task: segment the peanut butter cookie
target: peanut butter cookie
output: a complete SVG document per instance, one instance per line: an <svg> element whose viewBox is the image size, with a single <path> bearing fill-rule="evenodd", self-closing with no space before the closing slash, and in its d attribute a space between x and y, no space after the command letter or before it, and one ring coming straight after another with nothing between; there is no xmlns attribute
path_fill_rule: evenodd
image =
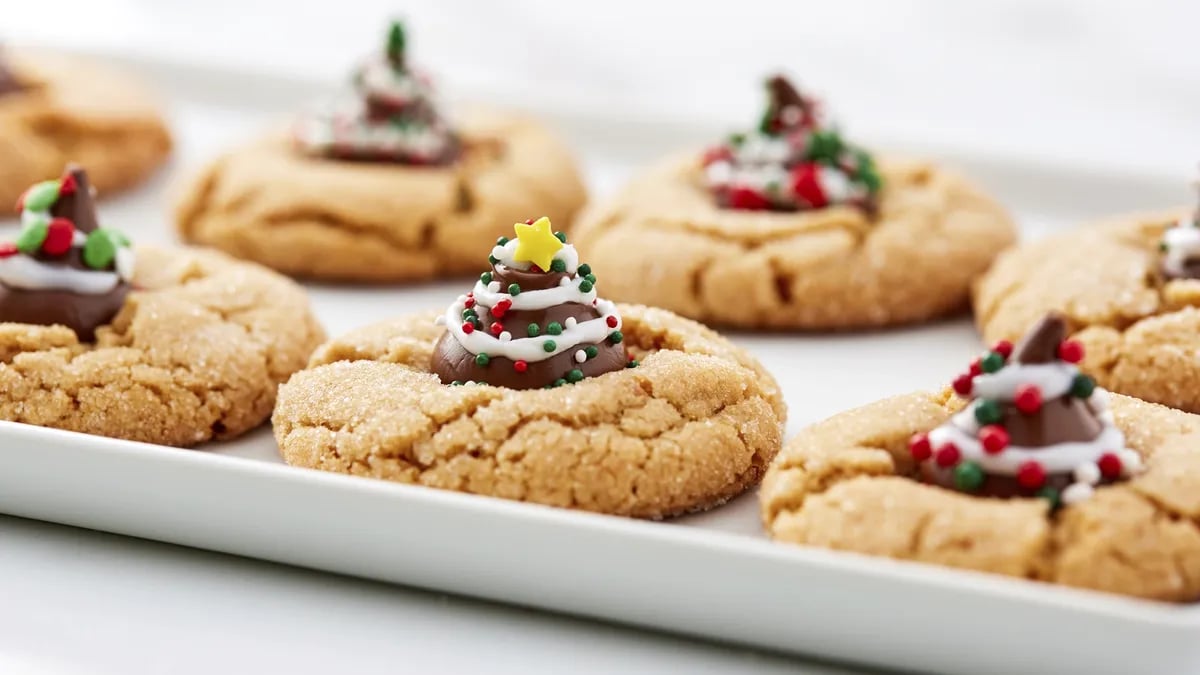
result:
<svg viewBox="0 0 1200 675"><path fill-rule="evenodd" d="M1051 309L1065 315L1071 334L1086 347L1087 356L1080 366L1103 386L1117 392L1193 412L1200 411L1200 363L1193 357L1200 344L1200 283L1192 254L1200 253L1200 234L1193 215L1181 209L1122 217L1024 245L1002 255L974 290L975 316L980 330L987 339L1011 339Z"/></svg>
<svg viewBox="0 0 1200 675"><path fill-rule="evenodd" d="M1063 339L1066 323L1053 316L1041 322L1017 347L1002 341L953 384L968 403L951 392L902 395L838 415L809 428L790 441L771 466L760 494L764 525L771 538L781 541L970 569L1152 599L1182 602L1200 599L1200 450L1200 417L1119 395L1108 395L1071 363L1084 355L1078 342Z"/></svg>
<svg viewBox="0 0 1200 675"><path fill-rule="evenodd" d="M542 212L557 220L568 221L585 201L585 192L571 153L553 134L528 117L480 109L453 127L436 103L428 78L407 64L403 29L395 25L382 54L364 64L355 75L356 96L331 109L302 116L293 127L291 137L273 137L233 151L215 161L184 187L175 212L178 229L185 240L212 246L294 276L366 282L416 281L463 274L476 266L473 256L461 254L485 246L528 212Z"/></svg>
<svg viewBox="0 0 1200 675"><path fill-rule="evenodd" d="M501 239L492 250L490 266L470 293L457 298L446 311L407 317L358 330L319 347L306 369L282 386L273 424L283 458L293 465L563 507L657 519L715 506L755 485L780 445L785 409L776 383L753 358L705 327L662 310L613 304L596 296L596 277L561 233L551 234L549 221L542 219L517 226L517 239Z"/></svg>
<svg viewBox="0 0 1200 675"><path fill-rule="evenodd" d="M670 159L648 171L610 202L589 207L572 230L576 241L590 252L594 267L609 279L607 291L614 299L658 306L710 323L757 328L843 329L902 324L944 315L966 305L970 283L985 270L998 252L1015 241L1015 228L1005 210L963 177L925 162L890 160L877 164L870 154L848 143L820 118L818 105L776 78L769 81L770 101L759 130L737 135L703 155Z"/></svg>
<svg viewBox="0 0 1200 675"><path fill-rule="evenodd" d="M77 161L89 167L93 184L101 191L107 193L135 185L164 163L171 150L172 142L158 105L137 82L123 74L79 57L25 50L9 53L7 63L0 63L0 157L0 204L9 205L32 183L55 176L68 161Z"/></svg>

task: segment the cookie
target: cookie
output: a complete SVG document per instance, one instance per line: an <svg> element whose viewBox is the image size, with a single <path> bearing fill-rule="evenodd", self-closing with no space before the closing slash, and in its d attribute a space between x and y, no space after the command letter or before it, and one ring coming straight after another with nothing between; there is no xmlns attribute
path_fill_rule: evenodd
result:
<svg viewBox="0 0 1200 675"><path fill-rule="evenodd" d="M95 343L82 342L72 329L62 325L0 324L0 419L137 441L179 446L233 438L263 423L273 408L277 386L300 368L325 335L312 314L303 290L287 279L252 264L236 261L216 252L138 247L134 287L111 322L95 330Z"/></svg>
<svg viewBox="0 0 1200 675"><path fill-rule="evenodd" d="M966 306L970 283L987 268L997 252L1015 242L1015 229L1007 211L966 179L927 162L887 159L876 164L869 154L848 143L808 111L814 104L773 91L762 128L710 150L702 159L694 155L667 159L633 182L612 200L587 208L571 231L578 245L589 251L594 268L610 280L605 291L616 300L652 304L707 323L766 329L844 329L894 325L938 317Z"/></svg>
<svg viewBox="0 0 1200 675"><path fill-rule="evenodd" d="M428 79L410 68L401 51L398 60L394 28L383 54L361 66L355 77L358 97L336 107L300 117L289 136L278 135L235 150L216 160L182 188L175 212L179 232L185 240L214 247L292 275L307 278L369 282L406 282L458 275L476 268L474 252L505 232L509 224L534 211L566 223L585 201L585 192L573 158L563 143L536 121L520 115L478 109L451 128L432 97Z"/></svg>
<svg viewBox="0 0 1200 675"><path fill-rule="evenodd" d="M105 195L140 183L166 161L173 144L157 103L136 80L85 58L26 50L7 52L9 70L18 87L0 94L0 156L5 157L0 169L0 204L11 205L29 184L55 176L69 160L88 166L94 186Z"/></svg>
<svg viewBox="0 0 1200 675"><path fill-rule="evenodd" d="M969 402L950 392L902 395L837 415L805 430L788 443L769 469L760 493L764 528L774 540L968 569L1159 600L1183 602L1200 599L1200 499L1200 417L1119 395L1108 395L1068 361L1083 354L1076 342L1061 339L1066 325L1053 316L1039 324L1018 346L1002 342L953 385Z"/></svg>
<svg viewBox="0 0 1200 675"><path fill-rule="evenodd" d="M492 266L469 293L458 297L445 312L405 317L356 331L319 347L308 366L282 387L273 422L282 457L292 465L543 504L635 517L660 518L713 507L755 485L780 445L785 411L778 385L753 358L704 326L662 310L613 304L597 296L596 278L562 234L551 235L549 222L539 220L516 226L517 239L499 239L490 256Z"/></svg>
<svg viewBox="0 0 1200 675"><path fill-rule="evenodd" d="M1104 387L1117 392L1193 412L1200 411L1200 366L1192 356L1200 344L1200 280L1168 273L1163 267L1174 254L1159 250L1168 231L1178 231L1186 237L1193 228L1191 215L1181 209L1121 217L1032 242L1001 255L992 269L981 278L973 294L976 322L982 334L989 340L1013 338L1049 309L1065 315L1072 335L1086 347L1087 356L1080 366ZM1186 261L1182 256L1174 269L1183 272Z"/></svg>

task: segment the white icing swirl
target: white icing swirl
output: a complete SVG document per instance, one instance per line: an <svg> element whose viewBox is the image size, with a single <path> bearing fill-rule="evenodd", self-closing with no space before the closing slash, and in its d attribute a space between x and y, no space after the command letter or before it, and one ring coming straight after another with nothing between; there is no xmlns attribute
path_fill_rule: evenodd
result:
<svg viewBox="0 0 1200 675"><path fill-rule="evenodd" d="M518 239L510 239L505 244L495 246L490 254L504 266L523 271L528 271L532 266L532 262L515 260L515 253L519 243ZM553 256L553 260L563 260L565 267L564 272L572 275L576 274L579 264L578 252L572 244L564 244Z"/></svg>
<svg viewBox="0 0 1200 675"><path fill-rule="evenodd" d="M1189 259L1200 258L1200 229L1192 219L1184 217L1174 226L1167 229L1163 234L1162 241L1164 248L1164 253L1162 263L1163 269L1169 274L1175 276L1184 276L1186 263Z"/></svg>
<svg viewBox="0 0 1200 675"><path fill-rule="evenodd" d="M1069 393L1079 368L1069 364L1060 362L1053 363L1009 365L993 373L977 375L973 380L972 395L1002 401L1012 401L1018 388L1024 385L1032 385L1038 388L1044 399L1054 398Z"/></svg>
<svg viewBox="0 0 1200 675"><path fill-rule="evenodd" d="M22 254L0 258L0 282L9 287L30 290L62 290L82 294L104 294L113 290L122 279L117 272L75 269L62 265L51 265Z"/></svg>

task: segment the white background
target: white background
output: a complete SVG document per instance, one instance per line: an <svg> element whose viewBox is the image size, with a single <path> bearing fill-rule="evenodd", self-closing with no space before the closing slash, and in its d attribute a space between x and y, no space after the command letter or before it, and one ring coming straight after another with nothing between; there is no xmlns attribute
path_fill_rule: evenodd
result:
<svg viewBox="0 0 1200 675"><path fill-rule="evenodd" d="M804 2L634 2L574 3L550 0L510 2L268 2L264 0L37 2L0 2L0 38L18 42L111 49L335 80L360 53L376 47L383 18L398 13L410 19L415 60L435 70L449 89L503 102L535 92L603 113L739 123L753 118L761 74L782 67L827 97L849 130L867 135L1086 165L1126 167L1187 182L1200 155L1200 53L1195 39L1200 10L1185 2L942 1ZM0 672L222 672L688 672L844 672L765 655L152 544L0 517Z"/></svg>

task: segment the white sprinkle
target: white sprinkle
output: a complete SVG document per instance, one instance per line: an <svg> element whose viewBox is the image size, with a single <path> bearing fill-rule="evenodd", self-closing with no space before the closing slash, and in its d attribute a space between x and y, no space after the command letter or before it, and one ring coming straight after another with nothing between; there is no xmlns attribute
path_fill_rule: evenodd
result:
<svg viewBox="0 0 1200 675"><path fill-rule="evenodd" d="M1097 465L1091 462L1087 462L1081 464L1075 468L1073 474L1077 482L1089 485L1095 485L1099 483L1101 477L1101 473Z"/></svg>
<svg viewBox="0 0 1200 675"><path fill-rule="evenodd" d="M499 334L498 338L500 342L508 342L512 340L512 335L509 331L504 331Z"/></svg>
<svg viewBox="0 0 1200 675"><path fill-rule="evenodd" d="M583 350L577 350L574 355L575 360L580 363L586 362L587 358L586 352Z"/></svg>
<svg viewBox="0 0 1200 675"><path fill-rule="evenodd" d="M1123 475L1127 476L1139 472L1142 468L1142 463L1140 455L1136 452L1130 449L1126 449L1119 452L1118 456L1122 463Z"/></svg>
<svg viewBox="0 0 1200 675"><path fill-rule="evenodd" d="M488 291L494 293L499 292L500 288L500 283L497 281L491 281L487 287Z"/></svg>
<svg viewBox="0 0 1200 675"><path fill-rule="evenodd" d="M1069 505L1081 502L1091 497L1094 492L1093 487L1085 483L1074 483L1062 491L1061 496L1062 503Z"/></svg>
<svg viewBox="0 0 1200 675"><path fill-rule="evenodd" d="M564 326L567 328L574 328L577 324L577 319L574 317L567 317L564 322Z"/></svg>
<svg viewBox="0 0 1200 675"><path fill-rule="evenodd" d="M570 279L566 277L563 277L560 281L560 286L565 286L569 285L570 281Z"/></svg>

